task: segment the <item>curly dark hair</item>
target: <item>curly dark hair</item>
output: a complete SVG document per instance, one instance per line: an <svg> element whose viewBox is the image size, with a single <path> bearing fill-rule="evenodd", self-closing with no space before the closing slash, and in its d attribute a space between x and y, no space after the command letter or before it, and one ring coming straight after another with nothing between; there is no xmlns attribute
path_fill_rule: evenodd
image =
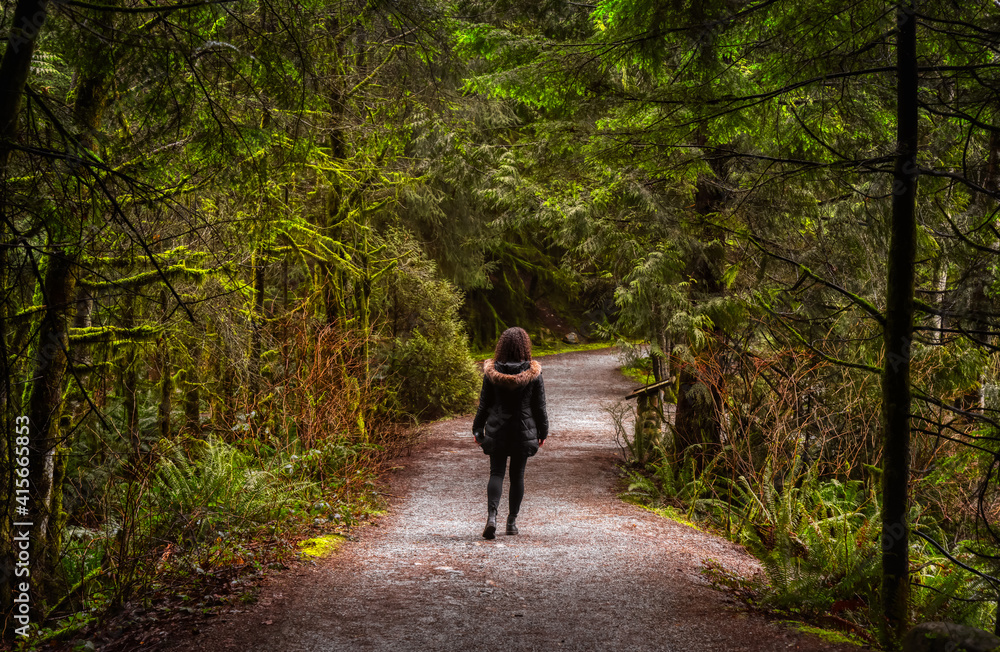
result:
<svg viewBox="0 0 1000 652"><path fill-rule="evenodd" d="M511 327L504 331L499 338L496 346L494 360L497 362L506 362L531 361L531 343L529 335L523 328L517 327Z"/></svg>

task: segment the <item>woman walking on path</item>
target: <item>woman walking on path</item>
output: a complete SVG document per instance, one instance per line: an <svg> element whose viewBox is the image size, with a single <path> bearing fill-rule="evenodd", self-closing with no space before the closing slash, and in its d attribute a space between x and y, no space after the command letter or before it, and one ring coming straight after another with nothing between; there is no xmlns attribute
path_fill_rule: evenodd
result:
<svg viewBox="0 0 1000 652"><path fill-rule="evenodd" d="M473 424L473 433L477 442L490 457L490 478L487 486L488 516L483 535L485 539L494 539L496 529L496 520L508 458L510 463L509 507L506 530L507 535L516 535L518 531L515 522L524 493L524 474L527 458L535 454L548 435L548 423L544 390L540 365L531 359L531 343L527 332L517 326L502 332L496 346L494 359L485 361L483 382L477 411Z"/></svg>

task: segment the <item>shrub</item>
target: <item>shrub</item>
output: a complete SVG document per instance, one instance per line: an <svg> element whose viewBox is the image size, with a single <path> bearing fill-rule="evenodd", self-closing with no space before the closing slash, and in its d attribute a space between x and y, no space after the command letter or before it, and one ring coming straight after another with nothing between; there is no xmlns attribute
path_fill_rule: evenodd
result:
<svg viewBox="0 0 1000 652"><path fill-rule="evenodd" d="M389 236L395 243L391 246L402 252L392 272L380 301L384 317L392 336L385 347L383 372L398 383L397 410L421 418L433 418L449 413L469 410L477 397L477 373L472 362L464 326L457 314L464 298L453 284L438 277L436 267L404 234L396 233Z"/></svg>

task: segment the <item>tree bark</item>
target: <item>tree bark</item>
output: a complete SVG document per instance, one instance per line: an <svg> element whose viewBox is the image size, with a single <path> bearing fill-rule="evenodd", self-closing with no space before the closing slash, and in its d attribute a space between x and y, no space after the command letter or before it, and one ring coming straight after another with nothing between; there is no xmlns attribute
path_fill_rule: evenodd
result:
<svg viewBox="0 0 1000 652"><path fill-rule="evenodd" d="M133 460L138 460L140 449L139 419L137 398L138 386L138 375L137 371L138 357L135 343L129 341L126 345L123 356L121 374L121 390L123 403L124 421L124 430L130 442L130 455ZM123 320L124 328L131 328L135 327L136 298L133 294L125 297Z"/></svg>
<svg viewBox="0 0 1000 652"><path fill-rule="evenodd" d="M370 267L370 241L367 228L362 230L362 238L357 252L361 274L355 282L355 293L356 313L358 320L358 328L363 339L362 346L362 354L366 378L368 378L370 359L370 344L372 275Z"/></svg>
<svg viewBox="0 0 1000 652"><path fill-rule="evenodd" d="M674 419L675 429L675 454L681 460L687 448L700 444L721 445L721 428L719 420L719 409L721 405L721 394L713 382L707 383L690 364L683 364L679 371L679 386ZM692 279L691 301L692 307L708 298L721 295L725 289L718 270L725 257L725 250L712 227L700 224L699 249L689 262L685 275ZM697 181L695 197L695 210L698 215L706 216L717 211L723 199L721 192L711 184L706 176L702 175ZM710 340L702 354L705 358L712 359L717 355L717 345ZM720 162L711 162L712 170L717 178L724 178L725 172ZM697 133L697 145L703 148L709 143L703 127ZM701 460L705 458L704 451L697 456Z"/></svg>
<svg viewBox="0 0 1000 652"><path fill-rule="evenodd" d="M17 129L17 122L24 90L30 71L31 63L39 32L47 17L48 0L20 0L15 7L5 51L0 66L0 169L6 177L6 168L11 150L7 144L15 136Z"/></svg>
<svg viewBox="0 0 1000 652"><path fill-rule="evenodd" d="M60 544L59 514L61 486L57 486L61 464L58 458L64 454L63 443L59 435L59 426L63 405L63 390L68 361L68 328L73 315L73 303L75 296L75 259L63 249L55 248L47 262L44 280L44 297L46 305L39 327L39 341L35 349L32 379L27 401L30 430L29 460L29 515L32 523L31 542L32 577L51 578L50 571L58 559Z"/></svg>
<svg viewBox="0 0 1000 652"><path fill-rule="evenodd" d="M14 438L16 434L13 409L11 407L11 373L7 345L7 325L8 301L0 302L0 423L4 429L0 451L0 468L7 469L0 478L0 494L5 496L0 505L0 566L0 621L12 624L13 590L14 569L13 565L12 527L14 512L15 482L13 461L15 444ZM0 287L10 287L7 277L8 273L8 260L6 242L10 235L5 227L0 224ZM8 639L7 631L11 626L5 626L1 633L4 639Z"/></svg>
<svg viewBox="0 0 1000 652"><path fill-rule="evenodd" d="M169 340L164 333L159 344L158 361L160 388L160 399L158 409L158 431L160 439L169 439L171 432L171 419L173 384L172 373L172 366L169 345ZM166 322L168 311L167 295L165 290L160 290L161 317Z"/></svg>
<svg viewBox="0 0 1000 652"><path fill-rule="evenodd" d="M887 274L884 344L885 352L882 373L883 481L882 492L882 572L881 591L884 619L882 629L883 639L889 646L900 640L907 626L909 583L907 518L909 486L911 390L910 385L910 349L913 331L916 237L916 213L918 126L918 76L916 46L916 19L912 7L900 4L897 9L897 149L894 174L890 244Z"/></svg>
<svg viewBox="0 0 1000 652"><path fill-rule="evenodd" d="M264 312L265 268L265 254L263 245L259 245L253 257L252 270L252 282L254 297L252 315L250 357L251 364L257 366L249 387L248 405L255 403L256 397L262 389L261 362L262 342L265 319Z"/></svg>
<svg viewBox="0 0 1000 652"><path fill-rule="evenodd" d="M0 183L6 183L11 151L10 143L16 136L21 103L39 33L48 15L48 0L19 0L15 6L5 47L0 65ZM12 539L10 527L14 492L10 490L4 492L8 498L4 501L0 529L0 622L3 622L1 633L4 640L12 641L14 636L13 605ZM5 488L12 489L14 465L10 463L12 442L15 431L11 406L12 401L8 363L6 311L5 305L0 310L0 352L3 356L2 366L3 386L0 390L0 422L4 430L4 450L0 454L0 466L6 470L0 480ZM5 220L0 220L0 243L5 245L14 237ZM7 249L3 247L0 270L7 270Z"/></svg>
<svg viewBox="0 0 1000 652"><path fill-rule="evenodd" d="M330 125L328 146L331 159L338 162L347 158L346 134L343 126L346 109L345 100L346 90L340 74L345 58L345 43L350 31L342 28L339 16L331 16L327 25L334 76L329 91ZM319 281L323 286L323 292L326 326L333 326L342 318L347 318L344 303L345 280L343 272L330 263L322 263L320 267ZM340 240L341 230L338 219L344 203L345 187L335 171L327 192L325 210L320 228L322 233L336 240Z"/></svg>
<svg viewBox="0 0 1000 652"><path fill-rule="evenodd" d="M945 306L945 293L947 289L948 273L948 257L946 253L942 252L937 261L934 276L934 281L933 286L934 294L932 299L933 303L938 310L943 311ZM945 326L944 318L942 314L931 315L930 324L932 329L930 333L930 341L940 345L943 341L943 332L942 330Z"/></svg>
<svg viewBox="0 0 1000 652"><path fill-rule="evenodd" d="M710 444L717 446L721 445L721 429L719 424L718 413L720 398L717 388L704 382L690 364L685 364L680 369L679 388L675 414L675 453L678 461L682 461L684 455L689 448L699 445ZM707 451L700 451L696 456L700 464L705 461Z"/></svg>
<svg viewBox="0 0 1000 652"><path fill-rule="evenodd" d="M185 426L188 431L197 437L201 435L200 387L201 345L197 341L191 345L191 360L185 374L184 387L184 400Z"/></svg>

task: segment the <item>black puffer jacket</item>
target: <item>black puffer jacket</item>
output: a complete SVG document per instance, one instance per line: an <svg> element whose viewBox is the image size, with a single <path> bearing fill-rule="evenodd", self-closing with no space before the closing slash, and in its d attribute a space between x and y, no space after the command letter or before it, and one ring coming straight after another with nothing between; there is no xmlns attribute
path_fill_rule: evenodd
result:
<svg viewBox="0 0 1000 652"><path fill-rule="evenodd" d="M498 452L531 456L536 453L540 444L548 435L548 424L545 395L540 365L535 361L496 363L488 359L484 364L484 377L477 411L473 424L473 433L486 454Z"/></svg>

